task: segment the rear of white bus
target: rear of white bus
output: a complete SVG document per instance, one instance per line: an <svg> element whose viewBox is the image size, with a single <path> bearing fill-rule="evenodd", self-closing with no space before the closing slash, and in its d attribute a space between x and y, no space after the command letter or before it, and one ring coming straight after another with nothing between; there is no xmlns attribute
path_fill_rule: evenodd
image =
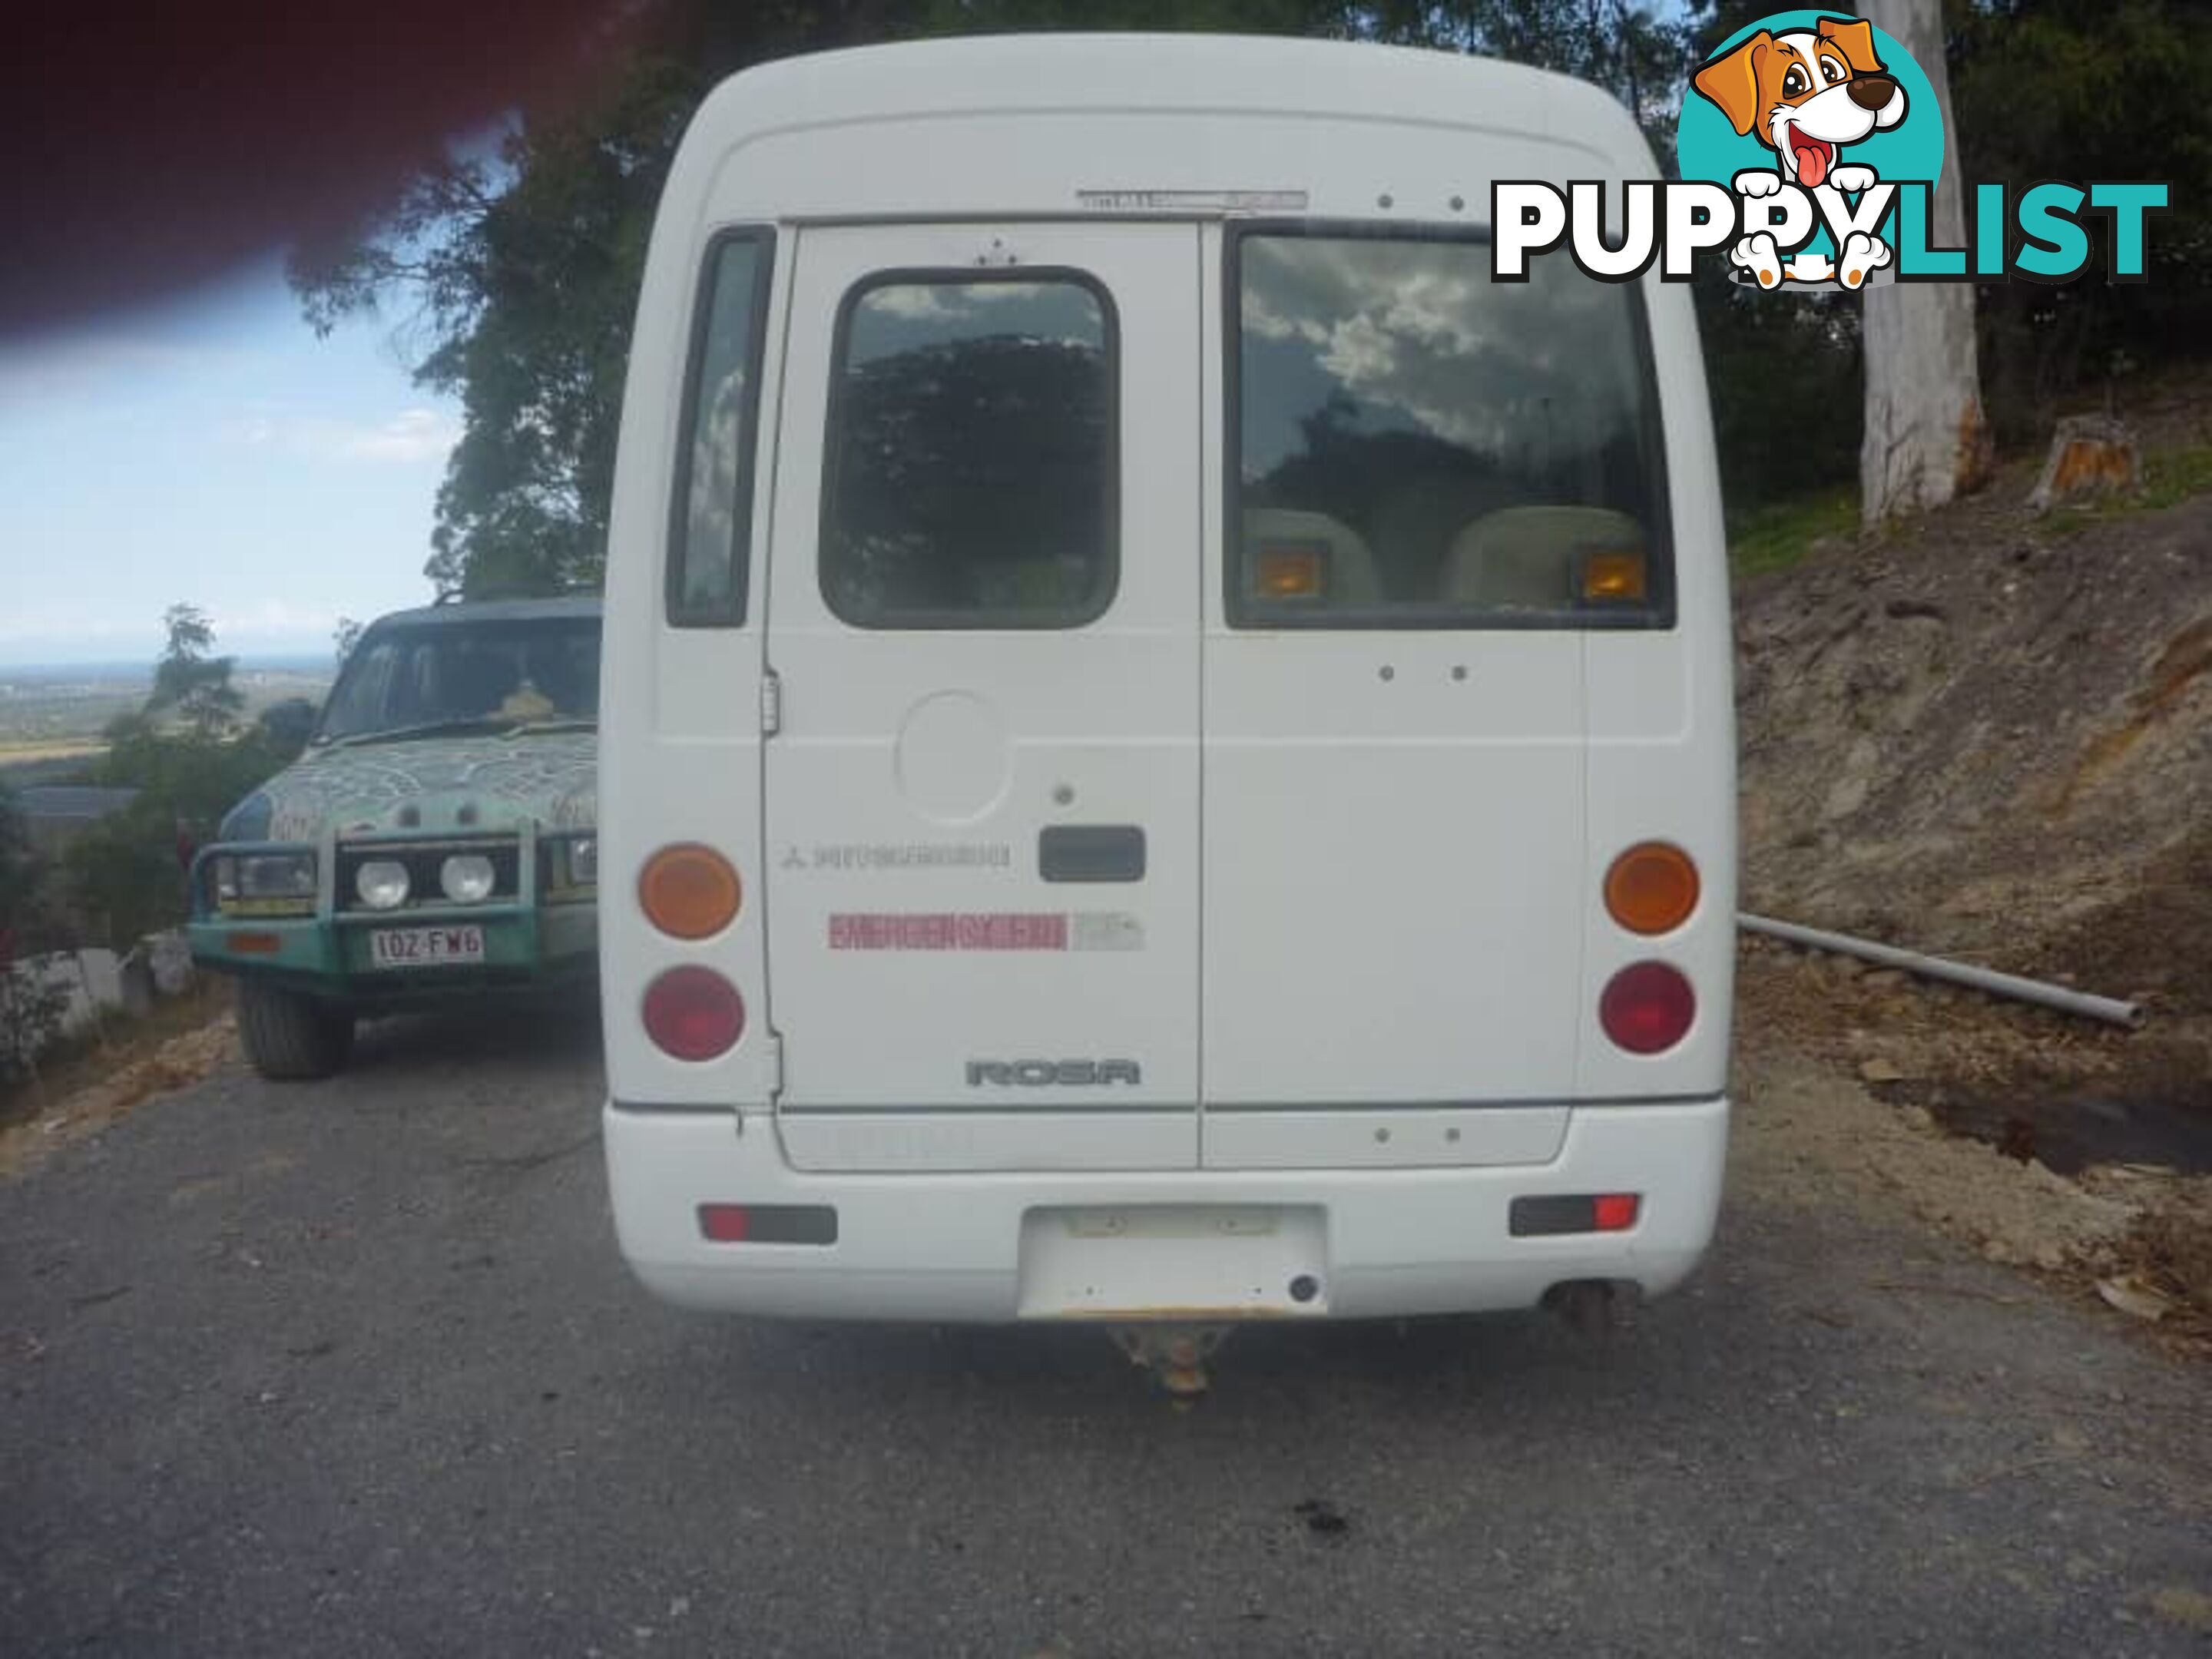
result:
<svg viewBox="0 0 2212 1659"><path fill-rule="evenodd" d="M1390 176L1437 185L1387 217L1353 186L1311 191L1301 210L1040 216L1012 204L882 216L720 211L682 162L654 241L625 421L607 599L601 804L607 1164L621 1247L648 1288L689 1306L794 1316L969 1321L1357 1317L1532 1307L1564 1285L1675 1285L1710 1241L1724 1166L1735 882L1732 718L1723 543L1704 387L1686 293L1654 280L1605 284L1550 258L1523 284L1492 283L1486 239L1449 209L1446 162L1408 163ZM932 131L756 140L749 167L874 181L921 209L944 179L986 179L1035 135L1033 113ZM1490 134L1494 176L1565 176L1571 157ZM1158 161L1222 138L1165 112L1144 126ZM1286 154L1268 115L1244 124L1254 155Z"/></svg>

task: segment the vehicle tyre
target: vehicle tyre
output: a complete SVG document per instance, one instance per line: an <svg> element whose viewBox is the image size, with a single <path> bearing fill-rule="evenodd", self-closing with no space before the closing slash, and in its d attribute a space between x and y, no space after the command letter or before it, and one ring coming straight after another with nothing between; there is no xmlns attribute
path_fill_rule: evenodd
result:
<svg viewBox="0 0 2212 1659"><path fill-rule="evenodd" d="M325 1077L344 1066L351 1050L355 1025L352 1012L344 1006L243 978L237 983L236 1005L237 1021L245 1056L260 1076L273 1080L307 1080Z"/></svg>

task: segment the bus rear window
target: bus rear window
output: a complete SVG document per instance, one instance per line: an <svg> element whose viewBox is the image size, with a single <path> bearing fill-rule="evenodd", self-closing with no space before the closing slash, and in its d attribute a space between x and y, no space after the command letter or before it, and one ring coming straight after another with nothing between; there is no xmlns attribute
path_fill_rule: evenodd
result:
<svg viewBox="0 0 2212 1659"><path fill-rule="evenodd" d="M768 283L773 257L773 234L764 230L726 234L717 240L709 256L689 376L684 434L680 445L666 596L669 620L678 626L737 626L746 619L753 469Z"/></svg>
<svg viewBox="0 0 2212 1659"><path fill-rule="evenodd" d="M1115 318L1103 289L1079 272L1036 270L1024 274L886 273L857 287L841 310L832 389L820 570L822 592L834 613L858 628L1073 629L1097 618L1111 604L1118 576Z"/></svg>
<svg viewBox="0 0 2212 1659"><path fill-rule="evenodd" d="M1656 395L1639 295L1632 285L1599 283L1563 260L1534 261L1528 282L1493 284L1485 241L1254 228L1234 240L1231 442L1238 463L1230 506L1227 612L1231 625L1252 628L1665 627L1673 622L1672 570Z"/></svg>

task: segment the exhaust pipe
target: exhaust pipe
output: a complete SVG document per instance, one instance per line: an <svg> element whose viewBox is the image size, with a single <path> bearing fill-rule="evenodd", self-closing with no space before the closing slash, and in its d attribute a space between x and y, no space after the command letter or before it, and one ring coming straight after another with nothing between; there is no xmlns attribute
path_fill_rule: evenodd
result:
<svg viewBox="0 0 2212 1659"><path fill-rule="evenodd" d="M1620 1328L1624 1300L1620 1286L1610 1280L1589 1279L1557 1283L1546 1291L1539 1304L1585 1337L1602 1337Z"/></svg>

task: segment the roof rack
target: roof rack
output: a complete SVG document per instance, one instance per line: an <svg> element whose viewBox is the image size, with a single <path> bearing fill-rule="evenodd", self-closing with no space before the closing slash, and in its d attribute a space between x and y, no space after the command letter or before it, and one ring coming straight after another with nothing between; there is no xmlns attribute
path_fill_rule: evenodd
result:
<svg viewBox="0 0 2212 1659"><path fill-rule="evenodd" d="M551 587L532 584L511 584L471 592L455 588L441 591L432 603L437 607L453 604L589 597L598 597L602 591L599 584L572 582Z"/></svg>

